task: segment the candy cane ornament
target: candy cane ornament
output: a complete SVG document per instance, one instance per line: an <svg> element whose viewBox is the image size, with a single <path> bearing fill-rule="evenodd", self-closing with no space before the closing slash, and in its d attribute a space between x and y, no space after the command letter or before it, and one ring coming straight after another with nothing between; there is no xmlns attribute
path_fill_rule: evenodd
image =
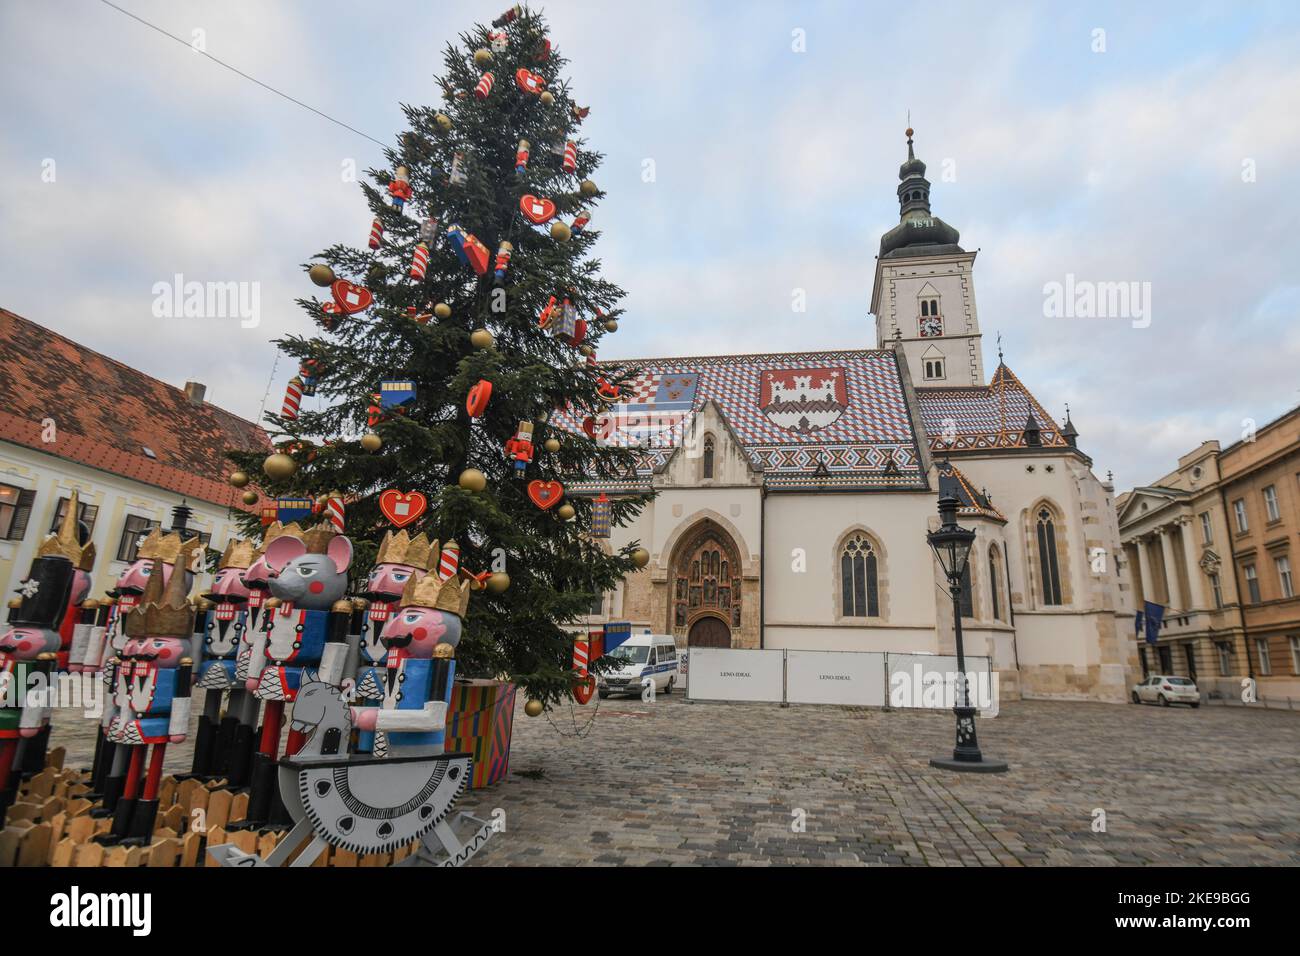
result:
<svg viewBox="0 0 1300 956"><path fill-rule="evenodd" d="M428 247L423 241L416 245L414 252L409 274L412 279L419 281L423 281L425 277L429 258L429 251Z"/></svg>
<svg viewBox="0 0 1300 956"><path fill-rule="evenodd" d="M291 420L297 420L303 392L303 381L295 375L287 384L281 415L285 418Z"/></svg>
<svg viewBox="0 0 1300 956"><path fill-rule="evenodd" d="M443 545L439 560L438 576L440 580L448 580L457 574L459 567L459 559L460 549L458 543L453 540L449 540Z"/></svg>
<svg viewBox="0 0 1300 956"><path fill-rule="evenodd" d="M475 89L475 97L480 100L485 100L491 93L494 83L494 74L490 71L483 74Z"/></svg>
<svg viewBox="0 0 1300 956"><path fill-rule="evenodd" d="M377 216L373 221L369 239L369 248L373 250L378 250L381 245L384 232L384 228L380 219Z"/></svg>
<svg viewBox="0 0 1300 956"><path fill-rule="evenodd" d="M345 531L345 507L343 499L337 492L327 498L326 507L327 517L332 527L340 534Z"/></svg>
<svg viewBox="0 0 1300 956"><path fill-rule="evenodd" d="M576 172L577 152L577 148L575 142L566 142L563 149L562 167L564 171L571 174Z"/></svg>

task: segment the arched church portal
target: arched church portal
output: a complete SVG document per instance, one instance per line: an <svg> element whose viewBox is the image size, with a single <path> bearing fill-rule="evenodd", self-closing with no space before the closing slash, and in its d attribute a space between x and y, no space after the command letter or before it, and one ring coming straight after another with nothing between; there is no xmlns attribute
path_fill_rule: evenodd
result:
<svg viewBox="0 0 1300 956"><path fill-rule="evenodd" d="M739 552L731 536L715 522L706 519L684 536L675 550L671 564L668 632L686 636L689 646L731 647L733 632L739 629L741 620L742 580Z"/></svg>

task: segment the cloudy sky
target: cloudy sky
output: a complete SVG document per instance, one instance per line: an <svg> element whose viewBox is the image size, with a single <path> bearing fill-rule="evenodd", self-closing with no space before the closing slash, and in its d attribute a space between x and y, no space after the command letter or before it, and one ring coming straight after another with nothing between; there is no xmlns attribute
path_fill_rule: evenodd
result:
<svg viewBox="0 0 1300 956"><path fill-rule="evenodd" d="M909 109L919 154L930 166L934 212L961 230L963 246L980 251L974 276L990 371L1000 330L1008 363L1056 416L1067 401L1099 475L1113 469L1119 488L1154 480L1203 439L1236 440L1247 418L1263 423L1300 401L1300 271L1300 121L1300 16L1293 3L1064 4L656 2L553 1L544 6L579 100L593 107L583 132L608 158L597 179L609 195L595 212L607 275L627 290L627 315L602 358L875 346L869 296L879 235L898 221L895 191ZM292 301L307 288L298 264L335 240L362 244L370 218L358 187L341 177L342 164L383 165L378 145L244 80L97 0L0 0L0 87L8 93L0 140L0 305L174 384L206 382L210 400L252 419L293 373L268 340L312 326ZM473 22L490 20L507 1L386 3L117 0L118 5L186 40L200 34L210 54L376 139L389 143L403 126L398 103L438 101L433 75L443 43ZM153 317L153 285L180 273L188 280L259 282L261 323ZM1150 320L1046 316L1044 285L1075 281L1150 283ZM791 312L793 290L806 290L807 314ZM655 182L642 181L644 160L654 160Z"/></svg>

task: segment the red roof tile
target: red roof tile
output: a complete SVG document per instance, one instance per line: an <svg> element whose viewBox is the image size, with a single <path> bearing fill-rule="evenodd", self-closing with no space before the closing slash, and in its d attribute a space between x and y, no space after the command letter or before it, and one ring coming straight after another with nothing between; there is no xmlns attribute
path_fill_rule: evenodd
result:
<svg viewBox="0 0 1300 956"><path fill-rule="evenodd" d="M270 448L269 439L260 427L209 403L194 404L184 391L115 361L6 310L0 308L0 393L4 404L0 416L0 439L202 501L240 508L239 494L223 478L231 466L225 454L228 449ZM43 442L41 421L49 418L56 422L57 442ZM155 454L153 459L144 453L145 446Z"/></svg>

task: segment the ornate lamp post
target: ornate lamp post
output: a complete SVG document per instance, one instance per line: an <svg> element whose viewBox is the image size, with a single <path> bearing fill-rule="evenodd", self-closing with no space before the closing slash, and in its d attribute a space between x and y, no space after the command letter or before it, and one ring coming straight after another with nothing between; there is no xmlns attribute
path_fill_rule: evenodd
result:
<svg viewBox="0 0 1300 956"><path fill-rule="evenodd" d="M984 759L978 745L976 733L976 708L970 705L969 686L965 665L960 608L961 582L976 534L973 530L961 528L955 523L959 500L950 493L944 493L938 501L941 526L937 531L927 533L927 539L947 577L952 601L957 661L961 686L960 695L954 705L956 720L956 744L951 758L935 757L930 760L931 766L961 772L1005 772L1009 766L1003 761Z"/></svg>

